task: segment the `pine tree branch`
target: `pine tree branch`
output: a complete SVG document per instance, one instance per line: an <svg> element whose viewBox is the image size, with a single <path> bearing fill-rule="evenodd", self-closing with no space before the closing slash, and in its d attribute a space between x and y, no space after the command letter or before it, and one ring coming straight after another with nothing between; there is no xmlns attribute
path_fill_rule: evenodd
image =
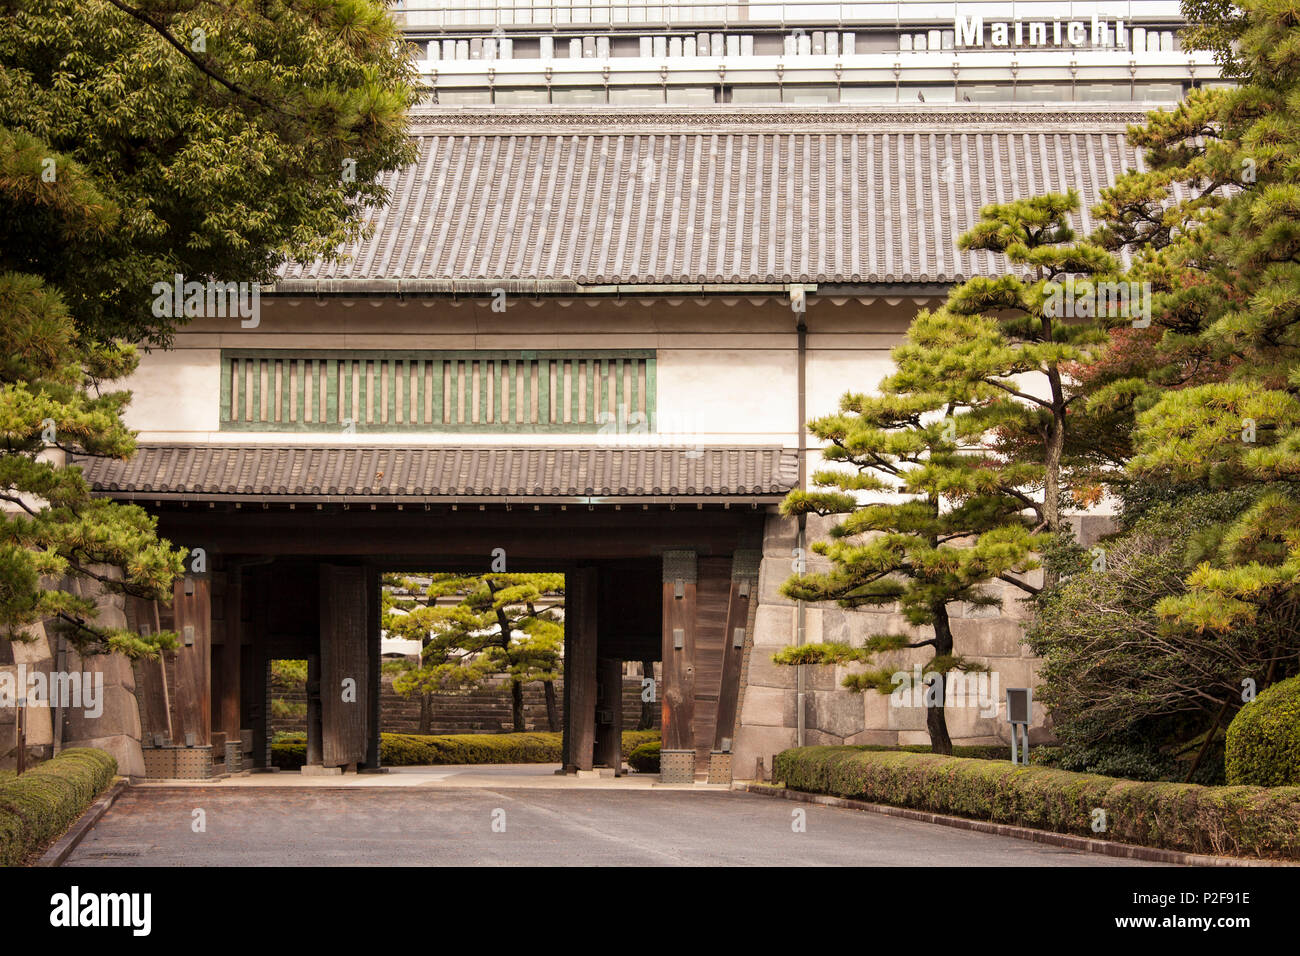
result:
<svg viewBox="0 0 1300 956"><path fill-rule="evenodd" d="M1052 403L1018 390L992 379L982 379L985 383L1002 390L1014 396L1038 405L1044 408L1050 409L1053 407Z"/></svg>
<svg viewBox="0 0 1300 956"><path fill-rule="evenodd" d="M1001 573L997 577L1001 580L1014 585L1032 595L1037 595L1041 593L1042 588L1034 586L1022 581L1016 579L1005 573Z"/></svg>

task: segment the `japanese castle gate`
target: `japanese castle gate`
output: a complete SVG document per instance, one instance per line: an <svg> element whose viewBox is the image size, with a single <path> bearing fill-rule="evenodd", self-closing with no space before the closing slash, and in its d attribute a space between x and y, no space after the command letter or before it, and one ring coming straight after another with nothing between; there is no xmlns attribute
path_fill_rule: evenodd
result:
<svg viewBox="0 0 1300 956"><path fill-rule="evenodd" d="M133 601L125 610L130 624L182 632L184 647L136 670L146 773L172 777L269 762L269 660L309 657L320 714L309 722L309 764L364 769L379 767L379 584L381 570L486 572L501 551L510 571L562 571L566 576L564 765L572 771L619 763L621 661L662 660L663 778L680 781L743 778L795 740L911 742L925 733L865 694L845 704L831 674L804 677L770 663L773 650L798 641L858 635L852 614L800 607L778 592L796 556L818 533L776 513L783 496L806 481L805 415L831 412L843 391L873 388L918 306L937 304L952 282L996 264L954 244L986 204L1051 190L1079 189L1085 211L1119 172L1140 162L1121 134L1140 114L1069 104L1045 108L623 110L431 111L414 117L420 160L387 180L393 200L372 217L373 235L339 263L292 264L263 296L255 328L224 317L198 318L176 335L175 349L147 354L133 380L129 423L141 432L141 450L131 462L85 462L97 493L146 506L170 541L203 552L168 608ZM1017 683L1032 677L1020 649L971 621L972 650ZM994 741L997 728L976 720L953 728L958 741Z"/></svg>

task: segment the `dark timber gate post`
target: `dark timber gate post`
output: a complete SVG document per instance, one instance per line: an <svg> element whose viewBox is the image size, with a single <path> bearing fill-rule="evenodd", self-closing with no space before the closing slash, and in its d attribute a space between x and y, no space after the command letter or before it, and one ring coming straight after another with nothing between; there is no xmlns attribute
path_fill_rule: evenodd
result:
<svg viewBox="0 0 1300 956"><path fill-rule="evenodd" d="M325 768L338 767L353 771L366 762L370 739L372 681L370 672L368 567L321 564L320 568L322 757Z"/></svg>
<svg viewBox="0 0 1300 956"><path fill-rule="evenodd" d="M220 727L228 742L234 744L233 753L241 753L242 715L241 711L242 643L243 574L241 561L230 560L225 562L226 577L222 619L222 652L220 657L221 675Z"/></svg>
<svg viewBox="0 0 1300 956"><path fill-rule="evenodd" d="M597 567L588 566L573 569L566 578L565 603L565 722L568 733L568 748L564 758L566 771L589 771L593 769L597 684Z"/></svg>
<svg viewBox="0 0 1300 956"><path fill-rule="evenodd" d="M733 557L722 657L721 677L715 733L708 774L708 783L730 784L732 780L731 758L744 650L751 607L758 581L761 552L756 550L737 550Z"/></svg>
<svg viewBox="0 0 1300 956"><path fill-rule="evenodd" d="M307 738L305 766L318 767L322 766L323 756L322 739L320 653L307 655L307 675L305 688L306 700L306 716Z"/></svg>
<svg viewBox="0 0 1300 956"><path fill-rule="evenodd" d="M697 560L695 551L665 551L663 555L663 624L662 647L663 663L661 781L667 783L693 783L695 771L695 746L693 716L695 692L695 628L696 622Z"/></svg>
<svg viewBox="0 0 1300 956"><path fill-rule="evenodd" d="M366 637L369 672L369 706L368 737L365 763L368 769L377 770L380 766L380 726L382 685L381 674L381 629L380 624L381 588L381 574L376 568L366 568Z"/></svg>
<svg viewBox="0 0 1300 956"><path fill-rule="evenodd" d="M596 713L596 745L595 762L597 766L614 768L616 776L622 773L622 682L623 662L616 658L600 658L597 664L598 686L598 699Z"/></svg>
<svg viewBox="0 0 1300 956"><path fill-rule="evenodd" d="M176 652L173 732L177 743L189 747L206 747L210 744L211 717L211 579L205 574L188 573L174 585L174 626L182 641Z"/></svg>

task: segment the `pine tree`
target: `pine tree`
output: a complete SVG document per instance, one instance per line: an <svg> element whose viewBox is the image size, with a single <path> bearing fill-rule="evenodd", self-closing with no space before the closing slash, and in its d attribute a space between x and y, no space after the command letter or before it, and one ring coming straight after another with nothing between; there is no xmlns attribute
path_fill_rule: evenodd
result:
<svg viewBox="0 0 1300 956"><path fill-rule="evenodd" d="M392 635L422 642L422 652L418 666L394 679L394 689L403 694L462 692L481 686L490 677L505 676L511 693L514 731L524 732L523 685L537 681L556 681L564 647L563 608L564 576L558 573L500 573L480 575L434 574L426 593L428 604L414 607L407 614L387 614L383 625ZM458 597L456 604L438 604L439 598Z"/></svg>
<svg viewBox="0 0 1300 956"><path fill-rule="evenodd" d="M1221 488L1262 487L1266 491L1225 531L1221 546L1189 575L1187 593L1159 602L1162 615L1203 630L1224 631L1280 614L1296 598L1300 575L1300 428L1300 154L1300 17L1293 4L1271 0L1239 3L1242 20L1231 25L1245 83L1236 89L1196 94L1169 115L1155 114L1132 138L1147 149L1148 170L1122 179L1098 211L1108 219L1100 241L1138 250L1134 274L1164 277L1155 308L1158 337L1147 374L1111 382L1089 404L1127 404L1134 416L1132 474L1143 481Z"/></svg>
<svg viewBox="0 0 1300 956"><path fill-rule="evenodd" d="M939 394L950 402L998 410L998 430L987 438L992 448L1020 479L1015 492L1038 519L1037 528L1058 534L1070 503L1089 503L1100 494L1097 476L1115 468L1119 451L1109 431L1085 420L1075 372L1091 364L1108 342L1107 329L1140 320L1138 300L1116 284L1118 263L1098 245L1077 240L1067 218L1079 207L1075 192L1064 195L1052 194L983 209L979 223L958 241L964 251L984 250L1005 256L1009 269L996 277L975 276L955 288L942 309L921 314L914 322L906 344L895 352L898 388Z"/></svg>
<svg viewBox="0 0 1300 956"><path fill-rule="evenodd" d="M784 514L842 515L830 531L831 541L816 541L812 551L830 560L830 571L792 576L781 588L786 597L808 601L835 601L843 608L897 605L909 626L929 629L930 635L891 633L870 635L862 646L831 642L788 647L774 656L774 662L788 665L874 663L877 654L929 646L934 654L923 666L927 726L935 753L953 751L944 710L948 674L986 669L955 654L948 605L960 601L981 607L1001 603L981 586L998 578L1030 591L1035 589L1011 575L1036 568L1031 552L1042 543L1031 531L1024 496L1015 489L1025 478L1025 468L1007 465L978 447L989 430L1007 423L1006 403L968 411L934 393L907 391L900 374L882 383L880 396L849 394L842 399L839 413L814 420L809 431L826 444L823 455L836 466L816 472L812 482L822 490L792 492L781 506ZM906 672L878 666L846 675L842 685L856 691L873 690L886 694L912 685ZM929 328L930 315L922 313L912 331Z"/></svg>
<svg viewBox="0 0 1300 956"><path fill-rule="evenodd" d="M0 502L0 638L30 641L29 625L45 620L83 652L121 651L133 656L151 654L174 644L174 634L141 635L96 624L96 601L79 593L78 580L96 581L105 592L169 600L172 581L182 571L181 556L155 535L155 521L140 508L93 497L78 468L64 467L60 457L69 453L127 457L135 441L120 419L127 393L100 390L100 384L126 376L136 363L135 349L87 341L77 330L60 293L37 276L0 267ZM47 231L52 237L101 234L112 229L121 216L78 165L30 135L0 129L0 215L28 231ZM61 173L51 181L41 179L42 164L52 156Z"/></svg>

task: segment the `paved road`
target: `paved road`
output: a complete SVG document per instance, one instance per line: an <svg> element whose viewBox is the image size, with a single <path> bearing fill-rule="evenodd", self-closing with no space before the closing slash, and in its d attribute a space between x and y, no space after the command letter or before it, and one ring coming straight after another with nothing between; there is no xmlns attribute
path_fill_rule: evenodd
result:
<svg viewBox="0 0 1300 956"><path fill-rule="evenodd" d="M757 795L726 791L531 789L257 789L135 788L122 795L71 856L68 866L374 865L953 865L1132 866L1132 862L858 811L793 803ZM806 811L806 832L792 832L793 810ZM203 809L207 832L193 832L194 810ZM493 824L504 819L505 832L494 831Z"/></svg>

